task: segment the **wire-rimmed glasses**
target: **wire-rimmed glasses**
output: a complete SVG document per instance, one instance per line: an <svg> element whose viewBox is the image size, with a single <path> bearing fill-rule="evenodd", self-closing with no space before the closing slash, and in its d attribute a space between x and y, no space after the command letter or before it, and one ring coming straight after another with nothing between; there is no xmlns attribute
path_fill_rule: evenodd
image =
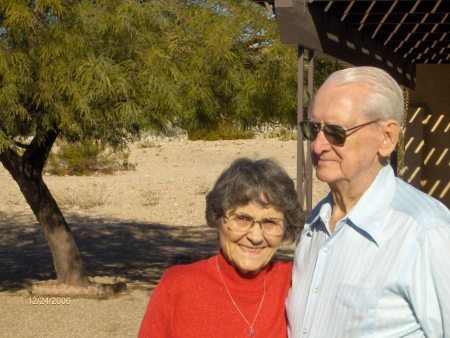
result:
<svg viewBox="0 0 450 338"><path fill-rule="evenodd" d="M257 222L260 226L262 233L269 236L283 236L286 225L285 220L271 217L265 218L261 220L256 220L252 217L248 215L240 214L232 214L228 216L223 216L225 222L230 230L235 232L244 233L248 232L252 227Z"/></svg>

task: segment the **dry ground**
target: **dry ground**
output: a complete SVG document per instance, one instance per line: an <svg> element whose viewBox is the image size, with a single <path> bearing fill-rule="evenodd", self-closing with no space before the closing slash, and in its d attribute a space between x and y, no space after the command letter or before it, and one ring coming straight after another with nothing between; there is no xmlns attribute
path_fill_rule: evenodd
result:
<svg viewBox="0 0 450 338"><path fill-rule="evenodd" d="M129 292L119 297L107 300L72 299L70 305L30 305L29 290L34 281L55 278L50 255L46 242L39 227L16 185L4 168L0 166L0 337L135 337L152 288L166 268L175 263L188 262L210 256L217 250L214 233L204 225L204 205L205 195L223 169L235 158L244 156L252 158L270 157L278 160L293 178L296 174L296 141L282 141L276 138L209 142L199 141L193 142L181 137L171 138L156 138L134 144L131 148L130 160L137 164L136 170L109 175L77 177L68 176L64 177L46 176L45 180L60 204L72 230L89 274L93 276L119 276L127 278ZM326 194L327 188L324 184L314 181L313 205ZM279 257L289 259L292 255L293 245L282 248Z"/></svg>

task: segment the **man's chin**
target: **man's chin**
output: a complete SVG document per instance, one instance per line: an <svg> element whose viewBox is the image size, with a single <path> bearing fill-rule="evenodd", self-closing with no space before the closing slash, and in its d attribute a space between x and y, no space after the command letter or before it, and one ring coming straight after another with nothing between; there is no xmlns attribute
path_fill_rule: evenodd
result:
<svg viewBox="0 0 450 338"><path fill-rule="evenodd" d="M329 184L334 182L336 179L336 175L333 175L335 174L329 172L329 170L322 170L318 169L320 170L316 170L316 176L319 181Z"/></svg>

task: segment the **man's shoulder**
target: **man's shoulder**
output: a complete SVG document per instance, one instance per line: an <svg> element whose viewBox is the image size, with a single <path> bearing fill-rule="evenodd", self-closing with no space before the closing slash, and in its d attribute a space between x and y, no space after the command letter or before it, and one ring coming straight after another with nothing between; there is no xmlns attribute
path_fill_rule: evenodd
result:
<svg viewBox="0 0 450 338"><path fill-rule="evenodd" d="M431 196L421 191L398 178L396 180L396 192L391 204L391 208L396 211L407 215L415 219L420 223L432 220L438 221L450 225L450 211L444 204Z"/></svg>

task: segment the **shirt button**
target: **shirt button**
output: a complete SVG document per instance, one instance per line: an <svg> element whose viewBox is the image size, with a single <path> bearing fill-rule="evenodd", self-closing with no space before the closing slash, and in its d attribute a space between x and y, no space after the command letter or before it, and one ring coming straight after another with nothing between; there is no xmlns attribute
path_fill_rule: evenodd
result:
<svg viewBox="0 0 450 338"><path fill-rule="evenodd" d="M320 290L320 288L314 288L313 292L314 294L318 294Z"/></svg>
<svg viewBox="0 0 450 338"><path fill-rule="evenodd" d="M307 335L309 332L308 328L304 328L302 332L303 335Z"/></svg>
<svg viewBox="0 0 450 338"><path fill-rule="evenodd" d="M326 253L329 251L329 247L327 246L326 245L323 249L323 252Z"/></svg>

